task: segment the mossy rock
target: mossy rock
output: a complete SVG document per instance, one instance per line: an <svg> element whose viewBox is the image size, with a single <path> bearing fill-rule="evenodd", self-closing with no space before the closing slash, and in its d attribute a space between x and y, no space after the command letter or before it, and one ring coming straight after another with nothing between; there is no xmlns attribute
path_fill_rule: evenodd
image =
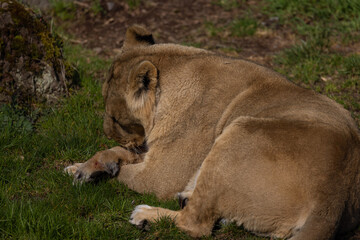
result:
<svg viewBox="0 0 360 240"><path fill-rule="evenodd" d="M74 88L79 85L79 78L76 71L64 58L62 54L63 41L55 34L50 33L48 26L43 18L21 4L13 0L0 0L0 100L0 104L4 103L8 103L19 106L25 109L32 109L38 105L44 103L55 103L62 97L68 95L69 89Z"/></svg>

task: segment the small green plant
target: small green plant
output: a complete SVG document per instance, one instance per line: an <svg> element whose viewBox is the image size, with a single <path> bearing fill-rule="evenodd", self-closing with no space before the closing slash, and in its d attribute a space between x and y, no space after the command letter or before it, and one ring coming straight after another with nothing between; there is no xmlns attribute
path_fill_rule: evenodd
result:
<svg viewBox="0 0 360 240"><path fill-rule="evenodd" d="M238 37L250 36L254 35L257 29L258 25L257 21L255 19L249 18L240 18L233 20L233 21L229 26L230 30L232 35Z"/></svg>
<svg viewBox="0 0 360 240"><path fill-rule="evenodd" d="M104 12L104 10L102 6L101 5L100 0L93 0L91 3L91 11L96 15L100 13Z"/></svg>
<svg viewBox="0 0 360 240"><path fill-rule="evenodd" d="M224 30L222 27L217 27L214 23L210 22L205 22L205 28L208 34L209 35L213 37L218 35L220 32Z"/></svg>
<svg viewBox="0 0 360 240"><path fill-rule="evenodd" d="M133 10L140 6L140 5L142 1L143 0L126 0L127 3L130 9Z"/></svg>
<svg viewBox="0 0 360 240"><path fill-rule="evenodd" d="M338 88L337 87L334 83L331 82L329 83L325 86L325 92L329 94L330 93L338 92Z"/></svg>
<svg viewBox="0 0 360 240"><path fill-rule="evenodd" d="M76 7L74 3L72 1L60 0L51 0L50 2L52 6L52 10L54 15L58 17L64 21L68 20L72 20L75 16L76 11Z"/></svg>
<svg viewBox="0 0 360 240"><path fill-rule="evenodd" d="M229 11L236 8L240 7L240 4L238 0L215 0L217 1L212 1L213 4L218 5L225 9L227 11Z"/></svg>

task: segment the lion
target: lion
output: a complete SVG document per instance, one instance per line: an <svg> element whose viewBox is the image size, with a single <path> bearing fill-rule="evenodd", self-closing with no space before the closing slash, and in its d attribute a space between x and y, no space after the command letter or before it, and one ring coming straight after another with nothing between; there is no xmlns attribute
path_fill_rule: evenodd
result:
<svg viewBox="0 0 360 240"><path fill-rule="evenodd" d="M130 222L140 227L166 216L173 220L179 229L194 237L210 235L215 222L220 219L232 221L259 235L281 238L316 240L329 239L349 233L358 226L360 218L359 182L360 144L359 130L347 110L332 100L311 90L301 88L274 71L246 60L219 55L210 51L173 44L155 44L152 34L140 26L133 26L127 30L121 54L113 63L108 78L103 85L102 93L105 101L104 131L107 136L116 140L120 146L99 152L85 163L77 163L67 168L77 182L90 182L104 175L116 178L131 189L140 193L152 192L160 199L178 198L182 208L178 211L143 205L136 206L130 217Z"/></svg>

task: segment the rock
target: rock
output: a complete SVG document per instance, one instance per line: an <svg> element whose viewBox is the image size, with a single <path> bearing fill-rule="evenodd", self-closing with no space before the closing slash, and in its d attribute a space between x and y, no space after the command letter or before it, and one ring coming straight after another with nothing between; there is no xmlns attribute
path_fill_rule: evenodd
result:
<svg viewBox="0 0 360 240"><path fill-rule="evenodd" d="M112 11L114 9L115 3L113 2L106 2L106 6L108 11Z"/></svg>
<svg viewBox="0 0 360 240"><path fill-rule="evenodd" d="M50 9L51 5L49 0L21 0L21 2L31 7L42 10L42 11L46 11Z"/></svg>
<svg viewBox="0 0 360 240"><path fill-rule="evenodd" d="M8 3L4 2L3 4L2 2L1 8L5 9L5 11L8 7Z"/></svg>
<svg viewBox="0 0 360 240"><path fill-rule="evenodd" d="M94 48L93 50L95 53L97 55L101 54L103 51L103 49L99 47Z"/></svg>
<svg viewBox="0 0 360 240"><path fill-rule="evenodd" d="M19 106L24 109L31 109L42 103L55 103L62 97L68 95L68 90L77 86L79 82L78 75L76 71L64 58L62 54L62 40L56 35L51 34L45 21L31 10L26 8L19 3L13 0L0 0L0 96L0 104L6 103Z"/></svg>

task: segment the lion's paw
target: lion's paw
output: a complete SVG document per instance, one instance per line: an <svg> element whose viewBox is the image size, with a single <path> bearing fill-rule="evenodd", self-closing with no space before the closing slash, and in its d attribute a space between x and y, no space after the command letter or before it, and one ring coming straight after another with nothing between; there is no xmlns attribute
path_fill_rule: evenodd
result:
<svg viewBox="0 0 360 240"><path fill-rule="evenodd" d="M85 182L97 182L100 180L115 177L118 173L120 169L119 164L115 162L103 163L95 159L91 159L84 163L77 163L71 166L66 167L64 170L65 172L74 177L74 184L81 184Z"/></svg>
<svg viewBox="0 0 360 240"><path fill-rule="evenodd" d="M75 174L82 164L83 163L76 163L73 165L69 166L65 168L64 167L64 172L68 174L74 176L72 175L76 175Z"/></svg>
<svg viewBox="0 0 360 240"><path fill-rule="evenodd" d="M149 210L153 209L153 208L147 205L140 205L136 206L130 217L130 221L129 222L137 227L137 228L145 230L149 230L149 223L147 219L147 217L149 217L147 213Z"/></svg>

